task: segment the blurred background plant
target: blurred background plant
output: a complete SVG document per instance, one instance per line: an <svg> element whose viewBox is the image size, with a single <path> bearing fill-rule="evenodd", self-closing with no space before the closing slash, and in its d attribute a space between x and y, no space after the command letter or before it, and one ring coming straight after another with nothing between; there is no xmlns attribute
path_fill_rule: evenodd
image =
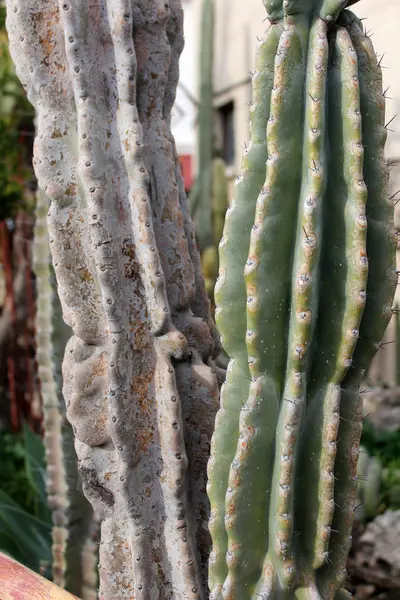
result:
<svg viewBox="0 0 400 600"><path fill-rule="evenodd" d="M7 431L0 431L0 462L2 474L0 485L0 549L33 570L51 578L51 532L52 528L51 513L47 504L46 485L46 469L44 447L39 435L32 432L28 424L24 423L22 433L12 434Z"/></svg>
<svg viewBox="0 0 400 600"><path fill-rule="evenodd" d="M0 202L0 406L0 424L18 432L21 425L18 414L30 420L32 427L37 431L39 419L38 396L34 380L34 366L33 362L34 346L34 278L31 267L30 245L33 238L33 217L36 183L32 167L32 157L34 133L34 112L17 77L8 50L8 40L5 24L6 11L4 1L0 0Z"/></svg>
<svg viewBox="0 0 400 600"><path fill-rule="evenodd" d="M8 51L8 40L5 25L5 9L4 2L0 2L0 153L1 157L0 166L0 220L14 217L21 210L32 212L34 205L34 200L32 194L26 193L35 189L35 180L32 169L31 161L33 142L34 128L33 124L34 112L16 75L15 70Z"/></svg>
<svg viewBox="0 0 400 600"><path fill-rule="evenodd" d="M400 509L400 428L393 431L377 431L367 419L364 424L362 437L363 451L360 457L358 470L360 479L359 488L359 507L358 514L368 521L390 508L396 510Z"/></svg>

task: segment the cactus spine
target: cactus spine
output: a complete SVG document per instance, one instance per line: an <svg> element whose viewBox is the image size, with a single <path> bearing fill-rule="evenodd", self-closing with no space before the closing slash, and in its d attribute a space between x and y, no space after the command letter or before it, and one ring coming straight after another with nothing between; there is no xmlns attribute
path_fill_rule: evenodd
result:
<svg viewBox="0 0 400 600"><path fill-rule="evenodd" d="M81 0L7 0L7 22L11 54L37 115L34 165L40 187L50 199L48 218L51 250L64 318L74 333L67 344L63 366L63 392L67 405L67 416L74 429L77 454L84 492L101 520L100 565L100 597L104 600L174 598L201 599L206 597L207 562L210 542L207 526L209 506L205 488L209 445L218 400L218 386L212 358L217 352L218 338L211 317L177 155L170 127L171 115L179 75L178 62L183 45L183 16L180 0L102 0L92 3Z"/></svg>
<svg viewBox="0 0 400 600"><path fill-rule="evenodd" d="M264 0L271 25L258 47L253 85L250 142L245 154L220 245L220 275L215 289L217 324L230 361L212 443L208 490L212 508L210 524L213 546L209 571L211 594L213 600L346 598L343 590L357 488L357 463L362 423L359 383L379 345L391 316L395 285L395 238L392 225L393 204L387 196L388 171L384 156L386 134L380 69L370 41L360 27L360 21L345 7L346 1Z"/></svg>
<svg viewBox="0 0 400 600"><path fill-rule="evenodd" d="M49 503L53 517L53 579L54 583L85 600L95 600L97 583L97 549L92 537L96 527L91 506L79 490L77 459L74 448L74 436L72 428L66 419L64 401L61 390L62 386L61 363L67 341L71 335L70 328L62 322L61 307L57 294L54 275L50 262L50 252L46 220L48 208L48 201L44 193L39 191L37 195L33 257L37 288L36 337L38 372L43 403L43 420L47 467L47 490Z"/></svg>

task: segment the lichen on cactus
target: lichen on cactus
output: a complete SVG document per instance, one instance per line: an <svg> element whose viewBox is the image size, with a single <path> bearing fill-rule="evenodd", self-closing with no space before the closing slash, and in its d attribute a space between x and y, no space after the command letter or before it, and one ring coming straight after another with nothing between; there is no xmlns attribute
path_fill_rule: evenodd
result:
<svg viewBox="0 0 400 600"><path fill-rule="evenodd" d="M48 218L51 251L64 318L74 333L67 344L63 366L64 392L68 419L73 427L83 490L101 521L99 596L102 600L168 598L199 600L207 596L207 564L210 542L207 526L209 504L206 494L206 468L218 397L218 384L212 358L218 353L218 338L211 316L170 122L179 73L178 61L183 45L183 16L180 0L101 0L92 4L82 0L7 0L7 22L11 54L37 115L34 165L40 187L50 199Z"/></svg>
<svg viewBox="0 0 400 600"><path fill-rule="evenodd" d="M52 512L53 528L53 554L52 575L54 583L85 600L95 600L97 596L97 570L98 556L96 535L98 528L91 506L79 489L79 480L73 430L66 418L65 404L62 395L61 364L67 342L71 335L71 330L62 320L61 307L56 288L54 273L51 264L47 222L48 200L43 192L38 191L36 197L36 214L33 249L33 260L37 292L36 329L36 356L42 400L44 440L46 451L47 474L46 483L49 505Z"/></svg>
<svg viewBox="0 0 400 600"><path fill-rule="evenodd" d="M390 319L396 282L395 261L396 241L392 222L393 204L388 195L388 171L384 155L386 133L380 69L372 45L356 16L344 7L355 2L338 1L264 0L271 25L258 47L253 84L250 137L220 243L220 272L215 291L217 323L223 346L230 358L212 443L208 490L211 503L210 529L213 541L209 573L212 600L345 599L346 560L350 547L357 488L357 463L363 418L359 386Z"/></svg>

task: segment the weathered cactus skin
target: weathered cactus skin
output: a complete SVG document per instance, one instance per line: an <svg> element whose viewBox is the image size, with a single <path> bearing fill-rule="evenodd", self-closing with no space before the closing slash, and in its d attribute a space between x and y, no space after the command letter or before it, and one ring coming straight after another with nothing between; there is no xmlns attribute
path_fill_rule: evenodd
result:
<svg viewBox="0 0 400 600"><path fill-rule="evenodd" d="M79 490L79 482L76 453L74 447L74 434L71 426L67 420L64 400L62 396L62 386L61 365L66 343L71 336L71 330L62 320L61 307L56 290L54 273L50 261L50 252L47 225L48 200L43 192L38 191L36 198L36 214L33 249L33 259L37 290L36 331L36 355L43 407L43 422L47 469L47 493L53 519L53 558L52 573L54 583L85 600L95 600L97 596L97 571L98 555L95 535L98 527L90 504Z"/></svg>
<svg viewBox="0 0 400 600"><path fill-rule="evenodd" d="M101 522L100 563L100 598L108 600L174 598L199 599L207 596L206 581L210 540L207 527L209 504L206 493L206 468L218 397L218 385L211 357L217 354L217 334L212 322L174 141L170 129L170 115L179 74L178 59L183 46L182 9L179 0L98 0L8 0L7 24L12 57L38 117L34 164L40 187L51 201L48 216L51 250L64 319L73 331L63 362L64 390L68 418L74 428L83 488Z"/></svg>
<svg viewBox="0 0 400 600"><path fill-rule="evenodd" d="M349 597L342 588L346 575L346 560L350 548L357 484L357 465L363 413L358 386L377 348L392 314L392 305L397 278L395 268L396 238L392 224L393 204L388 195L388 171L384 155L386 136L381 73L370 41L360 28L360 21L339 1L264 0L271 24L258 48L254 78L250 140L227 215L220 247L220 272L215 291L217 324L230 361L212 443L208 490L211 503L210 529L213 541L209 575L213 600L284 600L339 599Z"/></svg>

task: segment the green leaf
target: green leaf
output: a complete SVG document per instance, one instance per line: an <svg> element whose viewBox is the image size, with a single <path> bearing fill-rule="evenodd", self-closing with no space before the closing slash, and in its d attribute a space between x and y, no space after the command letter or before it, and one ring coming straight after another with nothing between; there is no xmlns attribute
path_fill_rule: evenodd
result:
<svg viewBox="0 0 400 600"><path fill-rule="evenodd" d="M26 422L23 423L23 435L25 450L25 469L27 478L31 486L35 493L34 504L35 508L34 513L40 519L46 522L50 523L51 519L51 513L47 504L46 481L45 454L44 446L40 436L34 433Z"/></svg>
<svg viewBox="0 0 400 600"><path fill-rule="evenodd" d="M40 573L41 567L41 561L38 557L29 554L21 548L12 536L0 528L0 549L3 553L7 554L19 562L32 570Z"/></svg>
<svg viewBox="0 0 400 600"><path fill-rule="evenodd" d="M31 430L28 424L24 421L23 428L24 443L26 451L25 460L25 465L27 477L34 490L35 490L42 502L46 503L47 496L46 491L46 481L45 458L44 446L40 437Z"/></svg>
<svg viewBox="0 0 400 600"><path fill-rule="evenodd" d="M24 564L27 557L20 549L18 545L14 539L6 532L0 529L0 550L4 553L12 557L16 560Z"/></svg>
<svg viewBox="0 0 400 600"><path fill-rule="evenodd" d="M51 525L27 513L23 510L2 490L0 490L0 528L13 539L23 553L33 557L40 561L47 561L51 560Z"/></svg>

